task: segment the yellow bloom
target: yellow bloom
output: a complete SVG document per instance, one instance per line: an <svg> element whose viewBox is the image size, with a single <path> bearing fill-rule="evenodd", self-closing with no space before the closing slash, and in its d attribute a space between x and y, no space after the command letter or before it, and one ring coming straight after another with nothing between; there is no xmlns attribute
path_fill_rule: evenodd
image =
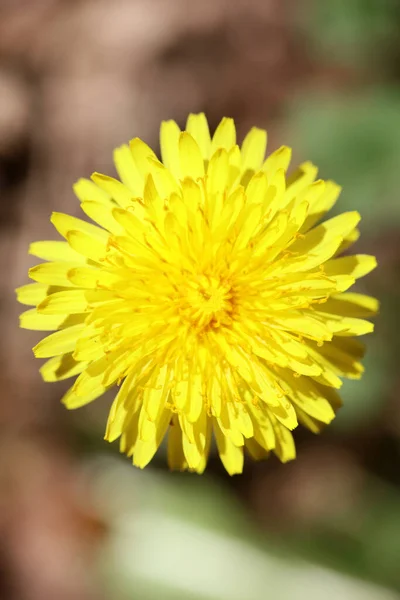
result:
<svg viewBox="0 0 400 600"><path fill-rule="evenodd" d="M21 315L21 327L52 332L33 349L37 358L51 357L40 369L45 381L56 381L79 375L62 402L72 410L93 401L114 385L120 386L110 411L105 438L111 442L120 437L120 447L139 468L149 463L164 437L168 434L168 463L174 469L204 471L213 436L225 469L231 474L242 472L244 447L255 460L274 452L282 462L295 458L295 448L291 432L299 422L316 433L333 419L341 401L336 391L343 377L360 378L363 347L354 337L373 331L373 324L363 319L377 312L376 299L347 291L355 281L376 267L375 257L363 255L338 257L358 236L359 213L348 212L317 224L337 199L341 188L331 181L316 180L317 168L308 161L287 177L291 148L282 147L265 158L267 132L253 127L239 148L233 119L224 118L211 139L205 115L190 115L183 133L173 121L163 122L160 132L162 163L140 138L115 150L114 160L121 181L96 173L73 186L82 209L95 225L65 214L54 213L50 219L65 241L42 241L31 244L30 253L45 261L28 272L35 283L17 289L19 302L35 306Z"/></svg>

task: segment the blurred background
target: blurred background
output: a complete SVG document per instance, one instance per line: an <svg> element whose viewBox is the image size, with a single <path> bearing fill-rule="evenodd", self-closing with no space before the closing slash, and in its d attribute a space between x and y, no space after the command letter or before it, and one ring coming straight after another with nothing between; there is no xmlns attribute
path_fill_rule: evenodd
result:
<svg viewBox="0 0 400 600"><path fill-rule="evenodd" d="M400 406L399 397L400 206L398 182L400 159L400 3L395 0L117 0L0 0L0 598L7 600L225 600L301 599L382 600L400 598ZM26 253L30 241L54 237L48 218L53 209L78 214L78 203L71 191L73 181L96 170L113 175L112 148L138 135L157 148L160 120L174 117L182 126L188 112L205 111L213 129L223 115L235 117L241 137L252 124L269 129L269 150L286 143L294 147L294 162L310 159L320 166L321 176L334 179L345 188L336 210L359 209L363 218L358 251L377 255L381 267L358 286L360 291L378 296L383 304L374 335L368 337L364 379L343 385L344 406L333 425L320 437L297 429L298 460L285 466L274 459L259 464L247 463L244 476L229 478L213 455L206 476L168 473L163 450L143 473L102 439L110 397L76 412L67 412L58 402L67 384L42 384L31 350L41 334L18 330L18 314L24 309L15 302L13 288L27 282L27 269L35 261Z"/></svg>

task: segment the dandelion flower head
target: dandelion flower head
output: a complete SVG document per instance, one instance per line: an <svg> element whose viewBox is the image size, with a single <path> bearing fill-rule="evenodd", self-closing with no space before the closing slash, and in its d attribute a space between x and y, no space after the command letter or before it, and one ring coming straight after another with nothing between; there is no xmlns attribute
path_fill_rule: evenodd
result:
<svg viewBox="0 0 400 600"><path fill-rule="evenodd" d="M165 437L170 468L204 472L213 439L225 469L231 474L242 472L245 452L257 461L273 451L283 463L296 457L292 431L299 423L316 433L333 419L341 402L338 393L343 377L360 378L363 346L355 337L372 331L373 325L365 319L377 312L377 301L369 296L347 291L355 281L376 267L375 257L364 255L340 256L358 237L359 213L350 211L319 223L338 198L340 187L331 181L316 180L317 168L307 161L287 174L292 150L283 146L266 157L267 131L253 127L239 147L233 119L224 118L211 138L205 115L191 115L183 132L174 121L163 122L160 129L161 162L147 144L137 138L115 150L114 159L119 180L95 172L90 180L81 179L73 186L83 212L92 222L55 212L50 219L63 240L32 242L29 253L44 261L28 271L33 283L17 289L19 302L33 306L21 315L21 327L52 332L34 347L35 356L48 359L40 369L45 382L78 376L62 400L68 409L77 409L115 387L105 435L110 442L120 438L120 448L141 469L150 462Z"/></svg>

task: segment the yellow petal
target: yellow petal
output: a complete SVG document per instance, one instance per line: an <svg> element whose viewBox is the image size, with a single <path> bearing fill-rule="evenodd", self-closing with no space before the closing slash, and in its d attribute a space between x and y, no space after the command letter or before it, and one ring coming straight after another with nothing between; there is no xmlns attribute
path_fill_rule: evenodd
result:
<svg viewBox="0 0 400 600"><path fill-rule="evenodd" d="M88 310L88 301L83 290L73 290L69 291L56 292L45 298L38 306L38 311L46 315L63 314L70 314L83 313Z"/></svg>
<svg viewBox="0 0 400 600"><path fill-rule="evenodd" d="M287 190L285 196L285 206L303 190L314 181L316 177L318 172L318 168L310 162L306 162L301 164L298 168L288 179L287 186Z"/></svg>
<svg viewBox="0 0 400 600"><path fill-rule="evenodd" d="M324 214L334 206L341 192L342 188L333 182L331 181L327 181L321 194L314 197L310 203L310 209L308 217L302 228L302 232L308 231L316 223L322 218ZM306 200L310 201L309 196Z"/></svg>
<svg viewBox="0 0 400 600"><path fill-rule="evenodd" d="M95 361L90 363L86 370L81 373L75 382L73 388L74 393L78 396L85 396L90 394L96 390L100 392L101 388L104 392L107 388L103 383L104 374L110 363L115 353L111 353L108 355L103 356Z"/></svg>
<svg viewBox="0 0 400 600"><path fill-rule="evenodd" d="M291 433L287 428L280 424L274 416L270 413L269 417L270 417L272 424L274 428L276 445L275 445L274 452L283 463L296 458L296 451L294 442L293 437Z"/></svg>
<svg viewBox="0 0 400 600"><path fill-rule="evenodd" d="M91 201L84 201L81 205L82 210L96 223L106 230L116 235L122 234L123 229L115 220L113 214L114 207L112 205L108 206L99 202Z"/></svg>
<svg viewBox="0 0 400 600"><path fill-rule="evenodd" d="M279 407L274 407L270 406L269 409L270 414L272 413L283 426L289 430L292 430L296 428L298 424L296 413L292 404L285 397L282 401Z"/></svg>
<svg viewBox="0 0 400 600"><path fill-rule="evenodd" d="M85 325L81 323L56 332L48 336L39 342L32 350L37 358L46 358L66 353L72 352L74 349L78 338L80 334L84 329Z"/></svg>
<svg viewBox="0 0 400 600"><path fill-rule="evenodd" d="M149 158L150 172L146 177L146 183L144 191L144 199L149 205L154 204L158 197L154 195L158 194L159 199L163 200L167 198L173 193L180 193L180 188L179 188L176 180L172 174L159 160ZM149 193L148 186L149 181L154 182L154 189L155 194ZM161 201L159 204L160 210L164 205Z"/></svg>
<svg viewBox="0 0 400 600"><path fill-rule="evenodd" d="M241 170L241 162L242 162L240 149L239 146L235 144L228 152L229 170L229 177L228 186L234 190L236 184L239 183L240 176Z"/></svg>
<svg viewBox="0 0 400 600"><path fill-rule="evenodd" d="M357 229L355 229L345 236L336 253L335 252L335 256L337 256L341 254L350 247L359 239L360 235L360 230L356 228Z"/></svg>
<svg viewBox="0 0 400 600"><path fill-rule="evenodd" d="M231 475L242 473L244 460L243 453L243 448L235 445L224 435L216 420L214 420L214 431L216 439L218 451L222 462L227 472Z"/></svg>
<svg viewBox="0 0 400 600"><path fill-rule="evenodd" d="M289 372L280 370L280 375L286 384L288 384L290 389L290 399L307 414L326 424L330 423L334 419L335 414L329 402L314 383L311 378L304 377L296 378Z"/></svg>
<svg viewBox="0 0 400 600"><path fill-rule="evenodd" d="M150 159L157 160L157 157L151 148L144 142L140 138L135 138L131 140L129 145L135 164L137 170L141 179L143 183L147 176L150 171Z"/></svg>
<svg viewBox="0 0 400 600"><path fill-rule="evenodd" d="M207 435L207 422L208 418L204 409L198 420L195 424L191 425L186 421L185 417L179 416L179 422L182 428L182 441L183 451L189 468L195 470L199 468L200 462L204 459Z"/></svg>
<svg viewBox="0 0 400 600"><path fill-rule="evenodd" d="M260 169L264 159L267 143L267 131L254 127L253 127L246 136L243 142L241 150L242 160L242 171L244 172L247 170L257 171Z"/></svg>
<svg viewBox="0 0 400 600"><path fill-rule="evenodd" d="M377 264L376 258L374 256L358 254L358 255L349 256L333 259L327 262L324 266L324 271L328 276L344 274L349 275L357 279L364 276L376 268Z"/></svg>
<svg viewBox="0 0 400 600"><path fill-rule="evenodd" d="M210 154L211 144L211 139L207 120L203 112L198 114L190 114L187 120L186 127L187 132L190 134L197 143L200 149L202 155L204 159L208 159Z"/></svg>
<svg viewBox="0 0 400 600"><path fill-rule="evenodd" d="M245 446L251 458L256 461L267 459L269 455L269 451L266 450L253 438L245 440Z"/></svg>
<svg viewBox="0 0 400 600"><path fill-rule="evenodd" d="M109 413L104 439L110 442L114 441L123 433L126 423L129 422L129 413L135 412L138 408L133 406L129 401L129 399L133 391L133 385L135 378L135 373L131 372L124 380L114 400Z"/></svg>
<svg viewBox="0 0 400 600"><path fill-rule="evenodd" d="M113 217L121 226L125 231L122 232L122 236L126 232L135 239L139 236L149 231L149 225L143 222L146 214L142 206L136 203L130 211L118 208L114 208L112 212Z"/></svg>
<svg viewBox="0 0 400 600"><path fill-rule="evenodd" d="M161 407L165 407L170 389L171 370L167 365L163 365L160 369L156 369L153 375L152 384L149 381L144 391L143 400L143 404L150 420L154 420L156 419Z"/></svg>
<svg viewBox="0 0 400 600"><path fill-rule="evenodd" d="M77 263L59 262L49 262L47 263L39 264L29 269L29 277L38 282L49 285L56 285L66 287L73 287L73 285L67 276L69 270L77 266Z"/></svg>
<svg viewBox="0 0 400 600"><path fill-rule="evenodd" d="M370 296L356 293L345 293L330 297L326 302L319 307L319 311L322 312L334 313L339 315L351 317L370 317L376 314L379 309L379 304L378 300Z"/></svg>
<svg viewBox="0 0 400 600"><path fill-rule="evenodd" d="M52 331L58 329L63 329L70 326L84 321L86 315L77 314L75 315L64 314L50 315L39 314L36 309L30 309L20 315L20 327L27 329L45 331Z"/></svg>
<svg viewBox="0 0 400 600"><path fill-rule="evenodd" d="M199 418L204 405L203 393L202 384L202 379L201 375L197 374L191 379L188 398L186 406L187 417L190 422L196 422Z"/></svg>
<svg viewBox="0 0 400 600"><path fill-rule="evenodd" d="M74 314L87 312L90 305L94 305L111 299L114 297L111 292L99 290L92 290L88 291L82 290L68 290L54 293L44 299L38 306L38 311L44 314Z"/></svg>
<svg viewBox="0 0 400 600"><path fill-rule="evenodd" d="M254 437L258 444L267 452L275 448L275 432L267 413L267 408L263 405L254 406L251 401L248 404L250 412L252 416L254 431Z"/></svg>
<svg viewBox="0 0 400 600"><path fill-rule="evenodd" d="M74 361L71 353L53 357L49 360L40 368L40 372L44 381L49 382L61 381L79 374L87 367L87 363Z"/></svg>
<svg viewBox="0 0 400 600"><path fill-rule="evenodd" d="M334 335L343 336L357 336L366 334L371 332L374 330L374 326L371 322L358 318L344 317L340 315L332 314L325 312L314 311L313 313L316 317L321 319L324 323Z"/></svg>
<svg viewBox="0 0 400 600"><path fill-rule="evenodd" d="M140 403L127 413L120 439L120 452L123 452L127 454L127 456L132 457L134 452L134 449L137 443L138 439L139 432L138 427L139 418L141 413Z"/></svg>
<svg viewBox="0 0 400 600"><path fill-rule="evenodd" d="M85 262L84 258L78 253L71 248L67 242L59 241L38 241L30 244L28 252L32 255L47 261L54 261L77 262L81 263Z"/></svg>
<svg viewBox="0 0 400 600"><path fill-rule="evenodd" d="M65 238L72 229L86 234L100 241L107 242L109 234L101 228L66 214L55 212L53 212L50 219L53 224L59 233Z"/></svg>
<svg viewBox="0 0 400 600"><path fill-rule="evenodd" d="M134 465L140 468L143 468L150 462L162 441L167 431L172 414L170 410L162 410L162 412L156 424L156 430L154 435L148 440L144 441L139 439L136 444L134 450L133 461Z"/></svg>
<svg viewBox="0 0 400 600"><path fill-rule="evenodd" d="M189 467L183 451L183 445L182 432L177 415L173 415L170 428L169 427L167 456L170 469L175 470L184 471Z"/></svg>
<svg viewBox="0 0 400 600"><path fill-rule="evenodd" d="M182 178L189 177L195 180L204 176L204 161L200 150L197 144L191 135L186 132L181 132L179 139L179 150L180 170Z"/></svg>
<svg viewBox="0 0 400 600"><path fill-rule="evenodd" d="M301 424L315 434L319 434L325 426L325 424L312 417L301 409L297 404L295 407L299 422Z"/></svg>
<svg viewBox="0 0 400 600"><path fill-rule="evenodd" d="M297 257L292 261L288 261L288 265L300 271L308 270L317 266L328 260L336 251L344 237L356 226L360 219L360 215L356 211L352 212L344 213L325 222L311 230L301 239L295 241L290 247L290 252L296 253Z"/></svg>
<svg viewBox="0 0 400 600"><path fill-rule="evenodd" d="M207 190L210 195L213 196L219 192L224 192L228 184L229 174L229 169L228 154L224 148L219 148L213 155L209 163L207 171ZM217 211L217 217L221 216Z"/></svg>
<svg viewBox="0 0 400 600"><path fill-rule="evenodd" d="M53 286L41 283L35 283L22 286L16 289L17 299L20 303L28 305L37 305L41 303L48 295L56 292L63 291L67 288L58 286Z"/></svg>
<svg viewBox="0 0 400 600"><path fill-rule="evenodd" d="M95 201L103 203L107 205L112 203L111 197L108 193L101 189L91 181L85 178L81 178L73 185L73 189L76 195L81 202L86 201Z"/></svg>
<svg viewBox="0 0 400 600"><path fill-rule="evenodd" d="M239 403L231 402L227 402L227 408L230 418L231 423L233 428L235 428L242 434L244 438L248 438L252 437L254 433L253 424L249 413L246 407Z"/></svg>
<svg viewBox="0 0 400 600"><path fill-rule="evenodd" d="M260 221L263 210L261 203L248 203L243 212L243 220L240 224L235 243L235 249L238 250L246 248L254 235L260 224Z"/></svg>
<svg viewBox="0 0 400 600"><path fill-rule="evenodd" d="M167 121L163 121L160 130L160 142L162 162L172 172L176 178L180 178L181 175L179 153L179 143L180 129L176 122L172 120Z"/></svg>
<svg viewBox="0 0 400 600"><path fill-rule="evenodd" d="M107 387L113 384L118 380L125 376L128 369L132 364L133 353L131 351L122 349L110 354L109 359L109 363L110 363L104 373L103 380L103 384Z"/></svg>
<svg viewBox="0 0 400 600"><path fill-rule="evenodd" d="M263 204L266 196L268 184L267 178L264 172L257 172L251 179L246 189L246 196L247 202L252 203L259 203Z"/></svg>
<svg viewBox="0 0 400 600"><path fill-rule="evenodd" d="M115 202L123 208L129 207L132 203L133 194L124 184L117 180L111 177L96 172L91 175L91 178L96 185L101 189L111 196L115 201Z"/></svg>
<svg viewBox="0 0 400 600"><path fill-rule="evenodd" d="M84 395L77 395L74 391L74 386L72 386L61 399L62 404L64 404L68 410L73 410L82 407L95 400L100 396L104 394L106 390L101 386L94 387L91 391Z"/></svg>
<svg viewBox="0 0 400 600"><path fill-rule="evenodd" d="M195 470L198 474L202 474L206 467L210 451L212 438L212 421L210 418L206 418L205 437L204 447L201 454L201 459L197 466Z"/></svg>
<svg viewBox="0 0 400 600"><path fill-rule="evenodd" d="M278 210L280 210L287 204L284 200L286 185L285 173L283 169L278 169L272 178L268 179L268 186L263 208L266 215L267 222L274 217Z"/></svg>
<svg viewBox="0 0 400 600"><path fill-rule="evenodd" d="M309 206L308 202L304 201L299 204L294 206L288 216L287 224L281 236L274 241L274 246L269 249L265 256L265 260L270 263L278 256L280 252L284 251L285 249L295 237L307 217Z"/></svg>
<svg viewBox="0 0 400 600"><path fill-rule="evenodd" d="M287 212L278 212L272 220L259 234L254 244L254 256L259 256L266 252L270 251L271 247L275 245L279 239L282 239L288 225L289 218Z"/></svg>
<svg viewBox="0 0 400 600"><path fill-rule="evenodd" d="M70 282L77 286L88 289L102 288L103 289L109 289L122 278L115 273L89 267L75 267L67 271L67 275Z"/></svg>
<svg viewBox="0 0 400 600"><path fill-rule="evenodd" d="M328 341L332 339L332 334L326 325L318 320L307 314L286 314L284 313L279 316L271 315L271 320L277 325L286 331L290 331L318 341Z"/></svg>
<svg viewBox="0 0 400 600"><path fill-rule="evenodd" d="M264 163L262 167L263 171L267 174L268 180L270 181L278 170L281 169L286 172L289 166L291 158L292 153L292 149L286 146L282 146L277 150L270 154Z"/></svg>
<svg viewBox="0 0 400 600"><path fill-rule="evenodd" d="M319 200L324 193L326 189L326 182L322 180L317 180L309 185L297 195L295 201L295 205L303 201L307 201L311 209Z"/></svg>
<svg viewBox="0 0 400 600"><path fill-rule="evenodd" d="M221 431L223 435L227 438L236 446L243 446L244 442L244 438L241 432L238 427L238 423L234 421L233 416L229 410L226 396L221 403L221 411L220 416L216 420Z"/></svg>
<svg viewBox="0 0 400 600"><path fill-rule="evenodd" d="M143 180L138 172L131 152L129 146L123 144L122 146L114 150L114 161L117 172L122 182L130 191L133 196L138 197L142 196L143 190Z"/></svg>
<svg viewBox="0 0 400 600"><path fill-rule="evenodd" d="M328 368L339 374L341 377L345 377L353 379L359 379L364 371L363 365L359 361L363 354L365 349L362 344L355 348L354 345L358 341L348 337L335 337L332 343L325 345L318 350L326 363ZM343 342L349 341L350 345L346 346Z"/></svg>
<svg viewBox="0 0 400 600"><path fill-rule="evenodd" d="M211 148L211 157L214 153L214 152L220 148L224 148L229 151L236 143L236 132L235 125L233 119L224 117L221 121L216 130L212 139Z"/></svg>
<svg viewBox="0 0 400 600"><path fill-rule="evenodd" d="M98 333L90 329L84 331L84 335L80 336L77 341L73 356L75 360L89 362L95 361L103 357L105 353L104 338L102 338L102 330Z"/></svg>
<svg viewBox="0 0 400 600"><path fill-rule="evenodd" d="M69 231L67 234L67 240L70 246L76 251L83 256L97 262L101 262L105 259L107 252L107 244L103 241L96 239L81 231Z"/></svg>

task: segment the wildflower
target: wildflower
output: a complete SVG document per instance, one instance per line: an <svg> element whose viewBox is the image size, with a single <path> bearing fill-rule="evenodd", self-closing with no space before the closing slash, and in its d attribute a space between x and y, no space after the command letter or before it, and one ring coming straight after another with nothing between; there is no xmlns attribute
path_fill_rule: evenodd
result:
<svg viewBox="0 0 400 600"><path fill-rule="evenodd" d="M95 224L62 213L53 213L51 221L65 241L39 241L30 245L30 253L44 261L28 271L35 283L17 289L19 302L35 306L21 315L21 327L52 332L34 347L35 357L50 358L40 369L45 381L57 381L79 375L62 400L67 408L74 409L89 403L117 384L119 388L110 410L105 437L109 442L120 438L120 447L141 469L150 462L164 437L168 435L168 462L172 469L204 471L213 437L226 470L231 474L242 472L244 447L255 460L265 457L272 451L284 462L296 457L291 431L300 423L316 433L333 419L341 403L337 392L343 377L360 378L363 347L354 337L371 332L374 326L365 319L377 311L376 299L346 290L377 265L374 257L364 255L340 256L358 237L359 213L350 211L317 224L338 198L340 187L331 181L316 180L317 168L307 161L287 177L291 149L281 146L264 161L267 133L254 127L238 147L233 119L224 118L211 139L205 115L190 115L183 133L173 121L162 122L160 137L162 162L140 138L115 150L115 164L121 181L95 172L90 181L82 178L73 186L83 211Z"/></svg>

